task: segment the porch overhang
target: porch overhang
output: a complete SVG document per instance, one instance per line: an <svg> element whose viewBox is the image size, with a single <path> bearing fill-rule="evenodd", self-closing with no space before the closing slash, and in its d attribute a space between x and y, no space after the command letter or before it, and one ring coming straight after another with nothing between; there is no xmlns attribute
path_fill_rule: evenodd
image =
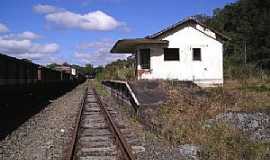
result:
<svg viewBox="0 0 270 160"><path fill-rule="evenodd" d="M125 39L117 41L116 43L111 50L111 53L133 53L135 50L137 46L144 45L168 45L169 43L170 42L166 40L162 40L146 39L143 38L139 39Z"/></svg>

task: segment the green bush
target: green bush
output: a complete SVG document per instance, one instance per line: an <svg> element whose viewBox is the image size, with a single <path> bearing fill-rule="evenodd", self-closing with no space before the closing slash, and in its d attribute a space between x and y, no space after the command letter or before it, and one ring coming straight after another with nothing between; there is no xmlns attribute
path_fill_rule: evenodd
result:
<svg viewBox="0 0 270 160"><path fill-rule="evenodd" d="M134 64L133 61L129 60L119 60L115 62L113 62L110 64L106 65L105 69L101 72L96 75L96 78L99 80L112 80L110 79L117 80L131 80L135 79L135 69L133 65Z"/></svg>

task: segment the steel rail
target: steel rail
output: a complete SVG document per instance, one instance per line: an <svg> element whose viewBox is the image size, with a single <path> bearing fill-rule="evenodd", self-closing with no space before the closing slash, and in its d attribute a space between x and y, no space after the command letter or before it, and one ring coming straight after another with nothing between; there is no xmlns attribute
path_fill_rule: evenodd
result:
<svg viewBox="0 0 270 160"><path fill-rule="evenodd" d="M103 103L102 103L101 99L97 93L94 87L93 90L93 91L96 98L97 102L101 108L101 109L104 114L106 119L109 124L108 124L114 136L115 137L118 144L122 153L123 158L125 158L125 160L135 160L135 158L132 152L132 150L130 146L127 143L116 124L112 118L110 114L107 110L106 107L108 107L107 104Z"/></svg>
<svg viewBox="0 0 270 160"><path fill-rule="evenodd" d="M84 94L82 100L80 104L80 109L78 115L76 119L76 121L75 125L76 125L72 133L72 138L71 143L67 149L65 153L66 153L64 159L65 160L72 160L74 159L75 145L76 147L78 133L80 126L83 110L86 102L86 100L88 93L88 86L87 86L84 92Z"/></svg>

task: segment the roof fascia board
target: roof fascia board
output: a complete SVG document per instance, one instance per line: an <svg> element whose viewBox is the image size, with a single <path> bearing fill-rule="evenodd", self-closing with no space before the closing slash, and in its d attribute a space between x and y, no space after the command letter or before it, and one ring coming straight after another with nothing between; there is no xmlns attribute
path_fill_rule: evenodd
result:
<svg viewBox="0 0 270 160"><path fill-rule="evenodd" d="M175 26L170 28L170 27L167 28L162 30L162 31L156 33L145 37L145 38L152 39L161 39L170 35L178 31L187 26L191 26L196 29L198 30L197 28L192 25L193 23L198 24L205 28L209 29L212 32L216 34L216 37L223 37L222 40L218 40L220 39L216 38L216 40L222 42L222 43L227 40L230 40L230 38L219 32L213 29L198 21L193 19L189 19L187 20L175 25ZM208 36L210 36L209 35L201 31L203 33Z"/></svg>

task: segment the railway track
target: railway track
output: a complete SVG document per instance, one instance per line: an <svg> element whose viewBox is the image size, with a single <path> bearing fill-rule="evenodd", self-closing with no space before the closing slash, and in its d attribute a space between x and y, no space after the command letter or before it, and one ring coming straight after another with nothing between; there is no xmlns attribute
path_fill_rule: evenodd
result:
<svg viewBox="0 0 270 160"><path fill-rule="evenodd" d="M138 153L141 148L137 143L136 137L134 139L134 134L123 124L117 119L117 113L110 107L104 103L102 103L101 99L93 88L88 88L90 89L86 89L84 97L82 102L81 107L80 115L77 120L77 126L73 136L73 140L70 148L68 152L67 160L135 160L136 158L134 153Z"/></svg>

